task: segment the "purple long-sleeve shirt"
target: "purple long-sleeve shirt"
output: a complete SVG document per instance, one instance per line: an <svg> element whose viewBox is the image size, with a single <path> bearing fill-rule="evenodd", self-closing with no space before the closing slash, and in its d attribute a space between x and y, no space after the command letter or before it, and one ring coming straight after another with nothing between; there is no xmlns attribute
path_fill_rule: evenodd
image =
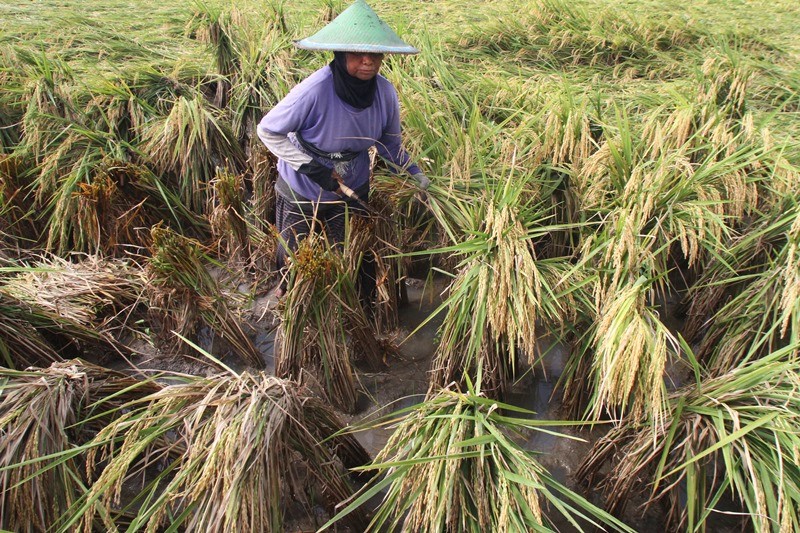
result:
<svg viewBox="0 0 800 533"><path fill-rule="evenodd" d="M335 94L331 68L326 65L315 72L291 90L288 95L264 116L258 127L259 138L279 157L278 172L293 191L307 199L317 201L333 201L341 198L335 193L323 190L319 185L298 171L298 167L312 158L329 168L333 168L332 161L307 154L293 135L298 131L304 141L325 152L358 152L357 156L342 167L337 166L346 184L353 190L363 189L368 183L370 171L368 149L375 144L379 155L397 169L403 169L411 175L421 172L402 147L399 105L396 91L387 79L378 74L376 94L373 104L365 109L355 108L345 103Z"/></svg>

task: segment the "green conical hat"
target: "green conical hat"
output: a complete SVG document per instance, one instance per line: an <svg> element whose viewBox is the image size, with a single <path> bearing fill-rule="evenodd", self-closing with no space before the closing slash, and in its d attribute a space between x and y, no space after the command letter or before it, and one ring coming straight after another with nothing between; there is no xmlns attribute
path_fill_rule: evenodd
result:
<svg viewBox="0 0 800 533"><path fill-rule="evenodd" d="M332 21L312 36L296 41L295 45L301 49L353 52L415 54L420 51L405 42L385 23L378 16L363 0L357 0Z"/></svg>

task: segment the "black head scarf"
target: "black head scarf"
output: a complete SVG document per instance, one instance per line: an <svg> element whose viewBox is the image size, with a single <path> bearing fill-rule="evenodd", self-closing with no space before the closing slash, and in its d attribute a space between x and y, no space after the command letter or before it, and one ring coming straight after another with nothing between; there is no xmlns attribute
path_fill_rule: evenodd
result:
<svg viewBox="0 0 800 533"><path fill-rule="evenodd" d="M347 70L346 52L334 52L334 60L329 64L333 74L334 88L336 95L346 103L358 109L364 109L372 105L376 91L377 85L377 75L369 80L361 80L349 74Z"/></svg>

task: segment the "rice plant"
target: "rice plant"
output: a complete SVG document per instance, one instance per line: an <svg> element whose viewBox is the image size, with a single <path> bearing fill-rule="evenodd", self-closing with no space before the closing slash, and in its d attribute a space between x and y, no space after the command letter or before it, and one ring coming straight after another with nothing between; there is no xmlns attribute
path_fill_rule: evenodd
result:
<svg viewBox="0 0 800 533"><path fill-rule="evenodd" d="M28 75L21 89L22 94L18 97L20 101L27 102L21 125L21 139L25 152L29 154L35 162L39 161L49 152L51 144L62 133L61 122L72 118L77 111L69 87L72 82L72 71L65 62L42 53L19 48L14 51L16 59Z"/></svg>
<svg viewBox="0 0 800 533"><path fill-rule="evenodd" d="M632 530L557 481L539 464L533 454L520 448L514 440L514 435L526 430L550 432L545 423L530 419L531 412L489 399L470 386L465 393L453 388L443 389L422 403L389 415L373 424L384 425L394 428L394 432L373 463L359 469L380 474L352 497L345 508L328 524L365 504L372 497L383 493L381 501L365 531L401 530L406 531L555 531L550 510L559 512L576 531L584 531L584 525L607 526L620 532Z"/></svg>
<svg viewBox="0 0 800 533"><path fill-rule="evenodd" d="M150 122L143 133L143 149L157 172L173 180L182 200L192 211L202 213L207 201L208 184L213 180L217 167L223 167L233 171L242 168L244 158L242 150L220 111L212 107L198 91L191 97L179 96L167 116Z"/></svg>
<svg viewBox="0 0 800 533"><path fill-rule="evenodd" d="M372 295L361 295L361 300L371 307L372 318L377 332L385 332L398 329L398 308L400 267L396 255L400 250L399 236L394 222L390 216L392 211L386 199L382 199L374 192L370 199L370 207L382 215L355 216L351 222L350 237L343 253L349 259L349 272L357 272L368 262L372 264L369 268L374 269L375 285L374 301L366 302Z"/></svg>
<svg viewBox="0 0 800 533"><path fill-rule="evenodd" d="M278 311L280 320L276 344L275 371L277 376L300 380L305 371L314 375L324 388L323 394L339 409L351 413L356 410L358 395L353 361L362 358L371 369L378 369L382 364L382 352L360 302L353 277L340 251L325 242L324 236L314 233L302 239L291 256L287 291Z"/></svg>
<svg viewBox="0 0 800 533"><path fill-rule="evenodd" d="M440 349L433 364L432 389L482 373L486 394L501 394L514 373L518 353L525 354L530 364L537 359L537 339L545 332L559 333L580 306L576 302L588 295L582 275L566 257L539 258L536 248L537 240L559 228L548 224L546 208L531 194L529 178L513 175L499 179L492 190L491 180L487 180L487 190L479 202L468 196L430 196L432 209L455 242L452 246L435 251L455 253L460 257L456 276L439 311L447 310L441 329Z"/></svg>
<svg viewBox="0 0 800 533"><path fill-rule="evenodd" d="M666 423L651 427L640 418L630 417L598 441L577 474L603 491L609 511L620 512L633 495L643 489L642 479L647 479L645 510L658 502L665 502L669 509L666 526L671 530L705 531L718 503L729 493L747 511L741 515L756 532L792 531L800 527L800 472L796 467L800 442L797 432L800 413L798 402L798 360L786 356L798 348L795 344L721 374L709 375L695 362L694 367L696 382L675 391L669 395ZM599 481L602 465L612 466Z"/></svg>
<svg viewBox="0 0 800 533"><path fill-rule="evenodd" d="M76 360L55 363L47 368L18 371L0 368L0 455L0 526L17 531L38 531L53 530L63 525L63 517L68 508L80 499L90 481L84 470L82 445L89 441L93 435L118 414L120 406L134 398L150 394L159 388L156 384Z"/></svg>
<svg viewBox="0 0 800 533"><path fill-rule="evenodd" d="M220 169L210 185L211 191L210 200L211 206L207 207L212 235L217 242L218 256L227 257L233 266L237 261L241 264L246 264L250 262L251 248L243 196L244 189L242 177Z"/></svg>
<svg viewBox="0 0 800 533"><path fill-rule="evenodd" d="M798 251L800 232L797 202L787 201L748 227L746 233L736 238L726 250L709 262L700 278L687 294L686 299L690 302L687 321L688 338L700 343L697 356L711 368L723 373L737 366L744 360L755 355L767 353L787 342L794 342L800 331L800 310L798 286Z"/></svg>
<svg viewBox="0 0 800 533"><path fill-rule="evenodd" d="M224 77L230 76L238 67L235 46L236 37L230 14L222 10L219 6L200 1L195 1L194 6L195 10L191 19L187 24L186 32L211 47L215 70ZM224 107L224 101L219 101L215 104L220 107Z"/></svg>
<svg viewBox="0 0 800 533"><path fill-rule="evenodd" d="M151 230L153 240L151 250L151 257L145 267L152 319L161 337L169 346L176 347L181 343L174 337L175 333L185 337L191 337L201 323L211 328L248 364L257 368L263 368L265 364L263 358L243 329L242 323L226 300L226 296L221 285L212 275L208 268L214 264L203 251L198 242L182 236L165 227L154 226Z"/></svg>
<svg viewBox="0 0 800 533"><path fill-rule="evenodd" d="M240 37L235 46L238 68L230 75L231 85L227 108L234 133L242 146L247 147L251 138L261 145L255 134L256 126L268 109L276 104L302 76L306 71L293 57L288 36L275 24L256 24L243 14L238 25Z"/></svg>
<svg viewBox="0 0 800 533"><path fill-rule="evenodd" d="M63 528L101 526L108 531L118 531L121 524L114 521L116 515L133 514L126 531L152 531L164 527L179 527L197 531L282 531L291 499L304 502L306 513L311 514L311 506L320 503L331 512L336 504L353 494L342 469L366 464L370 457L350 434L337 434L344 426L328 406L299 385L264 374L244 374L200 378L183 376L180 381L138 401L127 403L126 413L103 428L88 446L88 475L97 478L82 498L74 502ZM363 516L353 515L350 524L360 531ZM133 497L123 497L123 487L135 487Z"/></svg>
<svg viewBox="0 0 800 533"><path fill-rule="evenodd" d="M562 380L566 387L584 388L589 371L594 398L601 403L588 408L595 418L605 411L645 410L658 420L664 405L663 375L668 362L678 360L680 353L676 340L659 318L661 301L671 292L670 271L679 266L684 272L699 268L707 258L716 256L725 245L737 218L755 211L757 200L753 185L761 177L748 172L764 155L763 147L746 143L714 148L706 142L695 148L685 146L660 152L655 159L648 153L649 147L635 136L636 127L622 114L615 134L607 127L603 144L571 178L582 204L579 208L589 223L584 226L580 257L598 277L595 287L596 308L590 333L582 337L581 345ZM578 361L588 356L592 361L591 365Z"/></svg>
<svg viewBox="0 0 800 533"><path fill-rule="evenodd" d="M93 83L89 90L88 101L83 112L85 123L95 125L98 129L102 128L118 139L134 143L143 130L146 122L157 115L156 109L147 101L138 94L139 89L137 76L120 76L103 78Z"/></svg>

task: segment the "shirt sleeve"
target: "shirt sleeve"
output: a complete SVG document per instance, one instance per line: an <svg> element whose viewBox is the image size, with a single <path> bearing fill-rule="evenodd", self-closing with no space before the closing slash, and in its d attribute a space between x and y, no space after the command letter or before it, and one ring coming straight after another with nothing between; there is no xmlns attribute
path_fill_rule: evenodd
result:
<svg viewBox="0 0 800 533"><path fill-rule="evenodd" d="M397 94L393 87L389 83L390 92L390 96L387 107L388 111L387 124L380 139L377 144L378 155L389 163L390 170L394 173L405 171L412 175L421 172L418 166L412 162L409 155L403 147L402 142L399 103Z"/></svg>
<svg viewBox="0 0 800 533"><path fill-rule="evenodd" d="M257 127L257 135L269 150L277 157L283 160L293 169L307 176L324 189L330 191L337 189L338 185L332 177L332 170L318 162L290 141L288 137L289 133L301 130L310 110L314 103L313 96L309 95L303 86L299 86L292 91L265 115Z"/></svg>
<svg viewBox="0 0 800 533"><path fill-rule="evenodd" d="M277 157L287 162L294 170L298 170L303 165L311 162L312 158L298 148L289 140L287 135L270 131L265 124L266 117L257 127L257 134L265 146Z"/></svg>

